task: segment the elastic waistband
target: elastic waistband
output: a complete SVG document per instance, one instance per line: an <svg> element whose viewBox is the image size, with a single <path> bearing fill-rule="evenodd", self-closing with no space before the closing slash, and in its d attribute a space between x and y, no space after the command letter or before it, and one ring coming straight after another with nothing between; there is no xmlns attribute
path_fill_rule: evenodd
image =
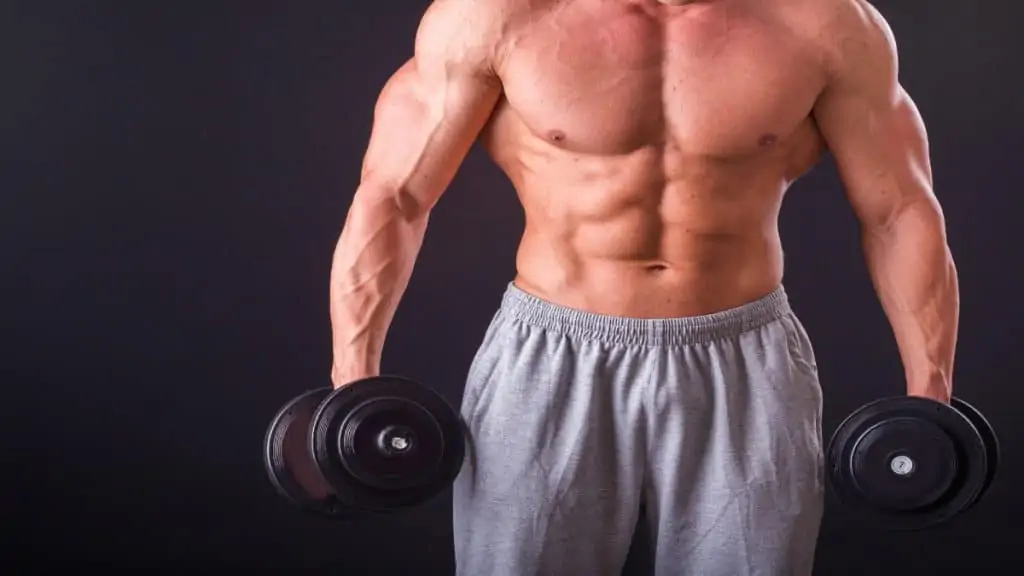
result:
<svg viewBox="0 0 1024 576"><path fill-rule="evenodd" d="M711 314L687 317L655 319L628 318L596 314L559 305L531 295L510 283L503 297L500 314L528 325L585 339L602 341L613 344L638 345L688 345L729 338L760 327L792 313L785 291L781 286L762 298L744 305Z"/></svg>

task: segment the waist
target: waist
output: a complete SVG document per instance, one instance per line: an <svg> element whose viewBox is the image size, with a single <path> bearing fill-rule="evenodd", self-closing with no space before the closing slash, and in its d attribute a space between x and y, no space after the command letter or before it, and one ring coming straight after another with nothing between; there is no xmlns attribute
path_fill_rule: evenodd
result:
<svg viewBox="0 0 1024 576"><path fill-rule="evenodd" d="M538 298L572 308L598 314L634 318L666 318L705 315L741 306L761 298L781 285L783 270L781 246L768 243L731 251L715 251L688 258L663 259L656 257L627 259L586 257L553 243L541 244L524 244L518 253L515 285Z"/></svg>
<svg viewBox="0 0 1024 576"><path fill-rule="evenodd" d="M578 309L542 299L510 283L503 299L499 314L507 318L538 328L590 340L598 340L614 344L663 346L696 344L735 336L768 324L791 313L787 296L781 285L761 297L742 305L708 314L666 318L636 318L599 314Z"/></svg>

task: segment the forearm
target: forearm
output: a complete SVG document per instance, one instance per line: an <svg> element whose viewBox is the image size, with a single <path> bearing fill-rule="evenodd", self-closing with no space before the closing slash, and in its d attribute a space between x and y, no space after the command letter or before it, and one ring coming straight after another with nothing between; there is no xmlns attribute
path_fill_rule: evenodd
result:
<svg viewBox="0 0 1024 576"><path fill-rule="evenodd" d="M958 328L959 300L957 273L946 241L941 211L934 202L923 200L905 208L884 226L865 226L863 241L868 266L878 295L894 332L906 373L908 392L917 395L940 389L950 392Z"/></svg>
<svg viewBox="0 0 1024 576"><path fill-rule="evenodd" d="M387 332L409 280L424 237L428 217L426 212L401 204L398 192L364 184L357 193L334 253L330 285L330 296L334 363L332 376L336 385L379 374L381 355Z"/></svg>

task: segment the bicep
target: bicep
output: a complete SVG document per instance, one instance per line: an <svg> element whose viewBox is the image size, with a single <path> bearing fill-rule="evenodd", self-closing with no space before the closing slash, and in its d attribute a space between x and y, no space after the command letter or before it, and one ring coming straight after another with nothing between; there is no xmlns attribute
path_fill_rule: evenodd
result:
<svg viewBox="0 0 1024 576"><path fill-rule="evenodd" d="M500 84L490 71L483 39L467 39L451 33L452 18L428 13L418 33L415 55L390 78L379 96L374 113L374 122L362 170L363 189L390 194L400 194L402 203L415 213L422 213L432 207L448 185L493 111L501 92Z"/></svg>
<svg viewBox="0 0 1024 576"><path fill-rule="evenodd" d="M911 98L898 82L896 50L890 30L878 13L860 2L862 9L850 17L851 21L841 35L835 55L833 77L815 106L815 119L833 157L850 201L859 218L867 225L885 226L906 207L922 202L933 203L927 135L920 114Z"/></svg>
<svg viewBox="0 0 1024 576"><path fill-rule="evenodd" d="M866 224L884 226L905 207L920 201L932 201L932 181L926 132L918 110L908 95L901 88L891 101L867 102L855 96L824 99L816 113L819 127L833 156L848 198L859 218Z"/></svg>

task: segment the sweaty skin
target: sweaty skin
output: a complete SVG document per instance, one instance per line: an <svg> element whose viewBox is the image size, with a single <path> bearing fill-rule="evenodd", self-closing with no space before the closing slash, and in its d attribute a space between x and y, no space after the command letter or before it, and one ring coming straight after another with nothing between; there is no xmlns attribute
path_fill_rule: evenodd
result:
<svg viewBox="0 0 1024 576"><path fill-rule="evenodd" d="M781 283L784 269L777 219L785 190L830 149L862 229L863 246L871 276L898 343L910 393L948 401L958 322L957 275L946 241L943 215L932 191L927 139L918 111L898 81L895 42L882 16L863 0L436 0L423 16L412 57L388 82L379 99L361 180L334 255L331 286L335 386L378 373L386 333L409 280L431 211L478 137L513 184L524 207L526 224L518 254L516 284L533 295L565 306L616 316L651 318L705 314L744 304L767 294Z"/></svg>

